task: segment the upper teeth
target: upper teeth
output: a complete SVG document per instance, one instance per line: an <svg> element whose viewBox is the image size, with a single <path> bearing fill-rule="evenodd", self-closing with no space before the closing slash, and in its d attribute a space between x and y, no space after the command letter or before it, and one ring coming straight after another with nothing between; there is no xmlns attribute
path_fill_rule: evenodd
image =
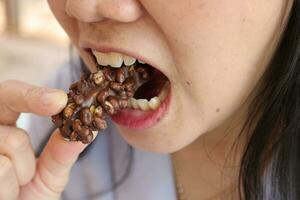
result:
<svg viewBox="0 0 300 200"><path fill-rule="evenodd" d="M127 66L133 65L137 60L138 59L119 53L116 52L104 53L93 51L92 52L96 58L99 65L105 66L109 66L108 65L112 67L117 68L121 67L123 63ZM145 63L139 60L138 61L138 62L143 64Z"/></svg>

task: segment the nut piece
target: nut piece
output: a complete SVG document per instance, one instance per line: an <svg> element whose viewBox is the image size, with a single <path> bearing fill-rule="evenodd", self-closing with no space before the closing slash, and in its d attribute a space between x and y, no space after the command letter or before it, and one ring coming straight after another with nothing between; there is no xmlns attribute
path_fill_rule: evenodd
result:
<svg viewBox="0 0 300 200"><path fill-rule="evenodd" d="M59 114L52 116L52 121L57 127L61 127L63 124L63 120L60 114Z"/></svg>
<svg viewBox="0 0 300 200"><path fill-rule="evenodd" d="M79 132L82 130L82 124L80 120L78 119L77 119L72 123L72 127L74 131Z"/></svg>
<svg viewBox="0 0 300 200"><path fill-rule="evenodd" d="M90 130L86 128L82 128L82 130L78 132L81 137L85 137L89 135L90 134Z"/></svg>
<svg viewBox="0 0 300 200"><path fill-rule="evenodd" d="M93 120L93 116L89 108L83 108L80 113L80 119L84 125L88 126L92 121Z"/></svg>
<svg viewBox="0 0 300 200"><path fill-rule="evenodd" d="M70 135L70 137L69 135L70 141L77 141L78 140L78 136L76 132L73 131Z"/></svg>
<svg viewBox="0 0 300 200"><path fill-rule="evenodd" d="M104 108L107 113L111 115L115 114L115 109L112 104L108 101L105 101L104 104Z"/></svg>
<svg viewBox="0 0 300 200"><path fill-rule="evenodd" d="M115 79L115 73L114 72L110 67L106 66L105 68L104 66L102 73L103 71L104 76L107 81L114 81Z"/></svg>
<svg viewBox="0 0 300 200"><path fill-rule="evenodd" d="M80 94L85 95L89 90L90 89L87 81L86 80L82 80L84 81L79 82L77 86L77 93Z"/></svg>
<svg viewBox="0 0 300 200"><path fill-rule="evenodd" d="M100 118L95 118L93 122L93 126L98 129L103 130L107 128L107 124L106 121Z"/></svg>
<svg viewBox="0 0 300 200"><path fill-rule="evenodd" d="M100 103L104 103L109 94L108 90L102 90L102 92L101 90L97 96L97 101Z"/></svg>
<svg viewBox="0 0 300 200"><path fill-rule="evenodd" d="M97 71L97 72L93 74L93 80L96 85L99 85L103 83L104 79L104 75L102 71Z"/></svg>
<svg viewBox="0 0 300 200"><path fill-rule="evenodd" d="M69 103L63 111L63 114L65 118L71 118L74 112L76 107L75 103L70 103L70 105Z"/></svg>
<svg viewBox="0 0 300 200"><path fill-rule="evenodd" d="M136 84L136 82L133 77L129 77L127 78L126 78L123 84L125 88L127 91L132 90L134 90L134 88Z"/></svg>
<svg viewBox="0 0 300 200"><path fill-rule="evenodd" d="M146 80L149 79L150 75L149 77L149 73L146 68L142 67L143 66L138 66L136 69L136 71L140 74L142 78Z"/></svg>
<svg viewBox="0 0 300 200"><path fill-rule="evenodd" d="M113 107L117 110L119 110L119 102L117 98L118 97L113 96L110 96L109 98L108 96L108 100Z"/></svg>
<svg viewBox="0 0 300 200"><path fill-rule="evenodd" d="M92 114L94 114L96 108L95 105L91 105L89 109Z"/></svg>
<svg viewBox="0 0 300 200"><path fill-rule="evenodd" d="M61 135L65 138L69 139L70 137L71 132L72 132L70 128L68 127L70 126L65 125L61 127L60 130Z"/></svg>
<svg viewBox="0 0 300 200"><path fill-rule="evenodd" d="M95 108L94 112L94 116L98 118L100 118L105 117L103 115L104 113L103 108L100 106L99 106Z"/></svg>
<svg viewBox="0 0 300 200"><path fill-rule="evenodd" d="M116 113L120 110L119 102L117 98L113 96L109 96L107 99L107 101L105 101L104 106L105 111L109 114L112 115Z"/></svg>
<svg viewBox="0 0 300 200"><path fill-rule="evenodd" d="M119 83L123 83L125 80L125 72L123 67L119 68L116 70L116 81Z"/></svg>
<svg viewBox="0 0 300 200"><path fill-rule="evenodd" d="M112 90L119 92L123 90L124 90L124 86L120 83L116 82L110 82L110 84L109 85Z"/></svg>
<svg viewBox="0 0 300 200"><path fill-rule="evenodd" d="M81 95L74 95L73 100L74 98L74 102L78 105L82 104L84 101L84 97Z"/></svg>
<svg viewBox="0 0 300 200"><path fill-rule="evenodd" d="M129 98L134 96L135 90L131 88L132 89L128 89L126 93L127 97Z"/></svg>
<svg viewBox="0 0 300 200"><path fill-rule="evenodd" d="M93 135L91 131L90 132L87 136L81 138L82 143L84 144L88 144L92 142L93 140Z"/></svg>

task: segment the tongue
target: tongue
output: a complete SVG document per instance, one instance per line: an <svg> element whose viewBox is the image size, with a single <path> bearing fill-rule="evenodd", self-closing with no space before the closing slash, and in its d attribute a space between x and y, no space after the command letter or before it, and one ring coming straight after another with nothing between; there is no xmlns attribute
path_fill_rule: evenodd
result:
<svg viewBox="0 0 300 200"><path fill-rule="evenodd" d="M163 87L168 80L162 73L158 72L154 75L156 76L152 76L150 80L140 86L135 93L134 98L139 99L145 99L149 100L154 97L159 95Z"/></svg>

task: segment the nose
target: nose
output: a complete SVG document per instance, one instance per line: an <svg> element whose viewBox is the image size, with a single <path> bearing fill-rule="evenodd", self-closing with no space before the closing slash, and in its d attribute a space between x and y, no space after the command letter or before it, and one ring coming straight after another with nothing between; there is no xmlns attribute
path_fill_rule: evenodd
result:
<svg viewBox="0 0 300 200"><path fill-rule="evenodd" d="M106 18L122 22L131 22L136 20L141 17L143 12L142 7L139 0L66 0L65 10L68 15L80 21L86 22L88 23L100 21L105 18Z"/></svg>

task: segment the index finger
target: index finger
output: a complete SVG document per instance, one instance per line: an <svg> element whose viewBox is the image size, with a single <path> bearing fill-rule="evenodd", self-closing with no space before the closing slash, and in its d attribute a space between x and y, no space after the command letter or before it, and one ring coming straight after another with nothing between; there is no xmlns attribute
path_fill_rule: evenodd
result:
<svg viewBox="0 0 300 200"><path fill-rule="evenodd" d="M29 84L22 82L14 80L11 80L0 83L0 123L6 125L10 125L15 124L18 117L21 112L28 112L37 114L43 116L50 116L56 114L61 111L67 102L67 96L64 92L60 90L33 86Z"/></svg>

